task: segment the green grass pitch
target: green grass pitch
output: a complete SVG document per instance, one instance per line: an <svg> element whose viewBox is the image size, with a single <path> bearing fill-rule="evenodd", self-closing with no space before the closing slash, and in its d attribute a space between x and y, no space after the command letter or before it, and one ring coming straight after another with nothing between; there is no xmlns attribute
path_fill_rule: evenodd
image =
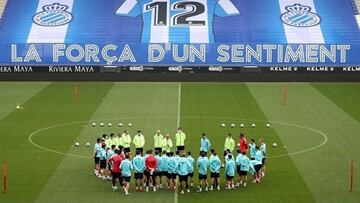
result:
<svg viewBox="0 0 360 203"><path fill-rule="evenodd" d="M35 202L39 203L106 202L188 203L197 202L219 203L244 202L360 202L360 175L354 174L354 191L349 193L350 171L350 161L354 159L356 172L360 169L360 83L288 83L289 93L287 105L282 105L285 83L78 83L79 99L76 103L73 96L74 84L70 83L0 83L0 158L7 161L7 193L0 193L0 203L22 203ZM121 192L112 192L109 181L100 180L93 175L93 161L90 157L95 139L103 133L118 132L127 128L132 135L140 128L146 137L146 148L152 147L152 137L158 127L165 133L170 133L174 142L174 133L179 124L187 135L186 148L197 158L201 133L206 132L214 148L221 154L226 133L231 132L237 142L239 132L244 132L247 138L264 138L267 144L269 157L266 167L266 175L260 184L251 184L249 180L248 188L238 188L230 191L224 190L224 178L221 191L197 193L193 191L182 195L164 190L146 193L134 193L134 182L131 183L130 196L126 196ZM91 127L92 122L105 123L106 127ZM81 147L74 147L74 142L79 142ZM88 142L92 143L90 148L83 146ZM273 142L279 145L275 148L270 147ZM121 128L117 126L120 121L125 125ZM251 123L256 123L256 128L250 128ZM266 123L271 123L271 128L265 128ZM126 127L127 122L134 125L130 128ZM227 127L221 128L220 123L225 123ZM195 173L195 185L197 185L197 173ZM231 122L235 124L235 128L230 127ZM107 123L112 123L112 127L107 127ZM241 123L245 124L244 128L239 127ZM14 108L19 104L21 109Z"/></svg>

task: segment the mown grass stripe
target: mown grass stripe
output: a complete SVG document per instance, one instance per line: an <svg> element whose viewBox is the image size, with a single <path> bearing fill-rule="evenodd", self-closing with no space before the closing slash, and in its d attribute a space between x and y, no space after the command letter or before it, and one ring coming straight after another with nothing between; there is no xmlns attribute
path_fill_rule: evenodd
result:
<svg viewBox="0 0 360 203"><path fill-rule="evenodd" d="M290 122L306 126L322 131L327 135L328 139L327 143L322 147L310 152L302 154L301 156L292 156L291 158L308 186L316 202L356 202L359 198L359 193L355 194L349 194L348 190L349 182L350 160L354 159L358 160L360 155L358 137L360 130L359 122L345 112L334 102L308 83L293 83L289 84L289 99L287 105L281 105L284 83L247 83L252 94L257 100L266 116L271 119ZM306 143L318 143L317 136L311 134L303 139L300 140L296 137L303 136L296 131L292 131L280 128L274 129L285 144L296 143L298 146ZM320 85L329 86L332 91L339 93L346 90L346 84L330 83L325 83ZM340 102L348 99L347 96L339 97ZM351 92L355 90L348 90Z"/></svg>
<svg viewBox="0 0 360 203"><path fill-rule="evenodd" d="M84 123L84 127L78 126L76 127L83 129L75 135L77 136L76 142L80 143L81 147L75 148L75 147L63 152L74 154L90 156L95 139L105 133L120 133L127 128L133 138L137 130L141 129L146 139L145 144L145 149L153 148L153 136L158 127L164 134L169 133L172 135L176 128L176 122L178 95L178 85L173 83L116 83L97 108L91 118L91 120L97 120L97 127L91 127L90 123ZM93 174L93 160L80 158L65 157L47 182L46 186L36 200L37 203L48 202L66 203L73 202L116 202L120 201L123 203L131 202L168 203L174 203L174 193L163 190L155 193L151 192L147 193L135 193L135 187L133 177L131 183L130 196L125 197L124 192L120 190L116 192L112 191L110 182L98 179ZM57 147L51 143L57 143L48 139L50 134L55 139L61 135L56 132L61 131L69 132L72 128L66 127L59 128L38 134L35 138L38 141L42 139L47 140L44 145L50 147ZM106 126L110 122L114 125L111 127L98 127L100 122L104 122ZM91 147L87 148L82 145L87 142L91 142ZM121 121L124 125L121 129L117 125ZM134 145L131 145L132 149L132 154L135 154ZM127 124L131 122L133 126L129 128ZM62 188L62 192L58 193L59 188Z"/></svg>
<svg viewBox="0 0 360 203"><path fill-rule="evenodd" d="M247 86L242 83L228 84L206 83L183 83L182 94L182 106L181 123L183 128L187 134L187 149L192 151L196 161L198 156L201 133L206 132L213 146L221 157L223 153L223 145L226 133L231 132L237 144L239 132L244 132L248 139L253 138L257 140L262 136L267 142L269 156L288 152L283 148L271 149L271 143L276 142L282 147L281 141L274 130L265 127L265 123L253 121L243 121L246 126L245 128L239 128L240 120L226 119L230 117L242 119L267 120L256 100L251 94ZM268 160L267 167L267 175L261 184L252 185L249 181L253 178L249 175L248 188L238 188L233 191L224 191L225 176L223 169L221 172L222 184L222 191L218 192L211 192L199 194L195 193L179 196L179 202L233 202L237 201L252 202L314 202L313 198L307 186L289 156L278 159L274 159ZM207 117L217 117L220 119L208 119L188 118L192 116ZM252 123L256 123L258 127L254 128L249 127ZM238 127L232 128L228 127L232 122ZM228 126L224 128L219 125L224 122ZM195 175L195 182L197 182L197 172Z"/></svg>
<svg viewBox="0 0 360 203"><path fill-rule="evenodd" d="M103 97L111 87L112 83L79 83L80 99L78 104L74 106L73 99L73 83L52 83L25 103L23 110L11 113L0 122L0 131L1 139L0 150L1 158L7 160L8 166L8 190L7 194L1 194L0 202L10 202L23 203L33 202L37 196L42 190L48 179L61 161L63 157L55 154L49 154L33 146L28 142L27 138L32 131L55 124L88 119L96 109ZM57 145L63 150L67 150L71 145L77 136L76 132L82 130L77 128L69 130L70 133L62 132L64 136L58 140ZM18 92L21 93L21 87Z"/></svg>

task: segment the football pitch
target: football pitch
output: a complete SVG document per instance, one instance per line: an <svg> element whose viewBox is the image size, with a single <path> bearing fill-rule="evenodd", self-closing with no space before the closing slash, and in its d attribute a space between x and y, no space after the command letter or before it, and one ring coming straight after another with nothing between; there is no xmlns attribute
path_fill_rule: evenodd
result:
<svg viewBox="0 0 360 203"><path fill-rule="evenodd" d="M360 83L289 83L287 103L283 106L284 89L285 83L103 83L77 83L78 98L74 98L74 83L57 82L39 83L9 83L1 82L0 87L0 158L7 161L7 193L0 193L0 203L30 203L113 202L181 203L204 202L215 202L219 203L244 202L360 202L360 127ZM232 133L236 143L240 132L244 132L248 140L263 138L267 144L267 156L266 175L259 184L251 184L252 176L248 176L248 187L225 190L223 168L220 174L222 179L221 191L196 193L195 189L183 195L176 192L162 190L155 192L135 193L133 178L131 184L130 195L126 197L122 191L112 192L110 181L102 180L94 176L92 155L94 141L104 133L118 133L127 128L132 136L141 128L146 140L145 148L152 148L154 132L159 128L164 133L170 133L173 141L177 126L182 127L187 136L185 148L193 153L193 157L197 159L200 146L201 133L207 133L213 148L222 154L226 132ZM354 192L349 192L351 159L355 161ZM105 127L91 127L92 122L105 123ZM197 171L195 167L195 187L197 184ZM74 147L74 142L80 142L80 147ZM124 127L117 127L119 122L124 123ZM87 142L91 142L91 147L84 147ZM277 143L277 147L271 147L272 143ZM132 127L127 127L127 123L132 123ZM265 127L267 123L271 124L270 128ZM108 127L107 123L112 123L112 127ZM223 122L227 127L220 127ZM250 127L255 122L256 128ZM246 127L240 128L242 122ZM233 122L236 126L231 128Z"/></svg>

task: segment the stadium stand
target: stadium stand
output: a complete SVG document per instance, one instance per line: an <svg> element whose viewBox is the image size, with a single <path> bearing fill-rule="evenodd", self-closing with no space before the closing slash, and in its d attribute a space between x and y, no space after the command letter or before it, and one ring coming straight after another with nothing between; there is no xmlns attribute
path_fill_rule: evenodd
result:
<svg viewBox="0 0 360 203"><path fill-rule="evenodd" d="M7 0L0 0L0 16L1 16L4 10Z"/></svg>
<svg viewBox="0 0 360 203"><path fill-rule="evenodd" d="M360 28L360 0L349 0L353 3L352 4L354 10L354 14ZM0 25L2 24L3 18L2 20L4 10L7 2L9 0L0 0Z"/></svg>
<svg viewBox="0 0 360 203"><path fill-rule="evenodd" d="M359 3L360 1L358 0L351 0L351 2L354 12L355 15L359 15L358 5L360 5Z"/></svg>
<svg viewBox="0 0 360 203"><path fill-rule="evenodd" d="M359 14L360 10L360 0L351 0L352 2L352 3L354 10L355 17L360 28L360 12Z"/></svg>
<svg viewBox="0 0 360 203"><path fill-rule="evenodd" d="M2 15L4 11L4 10L7 0L0 0L0 25L1 25L3 20L2 17L4 15Z"/></svg>
<svg viewBox="0 0 360 203"><path fill-rule="evenodd" d="M354 10L354 14L360 27L360 0L351 0ZM7 0L0 0L0 17L2 16ZM2 21L1 17L0 19L0 25Z"/></svg>

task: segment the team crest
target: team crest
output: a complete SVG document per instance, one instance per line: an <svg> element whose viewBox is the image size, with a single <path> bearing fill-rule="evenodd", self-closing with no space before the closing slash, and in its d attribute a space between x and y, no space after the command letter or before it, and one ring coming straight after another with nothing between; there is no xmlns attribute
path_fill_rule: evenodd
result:
<svg viewBox="0 0 360 203"><path fill-rule="evenodd" d="M295 5L290 5L285 7L286 11L288 12L282 14L281 17L282 22L290 26L299 27L311 27L320 24L321 19L320 18L316 13L311 12L312 8L309 6L307 6L299 4L293 4Z"/></svg>
<svg viewBox="0 0 360 203"><path fill-rule="evenodd" d="M58 3L54 3L50 5L46 5L42 7L43 11L36 13L34 17L33 18L33 22L40 26L51 27L61 26L67 24L71 21L73 17L71 13L67 11L68 7L67 5L63 5Z"/></svg>

